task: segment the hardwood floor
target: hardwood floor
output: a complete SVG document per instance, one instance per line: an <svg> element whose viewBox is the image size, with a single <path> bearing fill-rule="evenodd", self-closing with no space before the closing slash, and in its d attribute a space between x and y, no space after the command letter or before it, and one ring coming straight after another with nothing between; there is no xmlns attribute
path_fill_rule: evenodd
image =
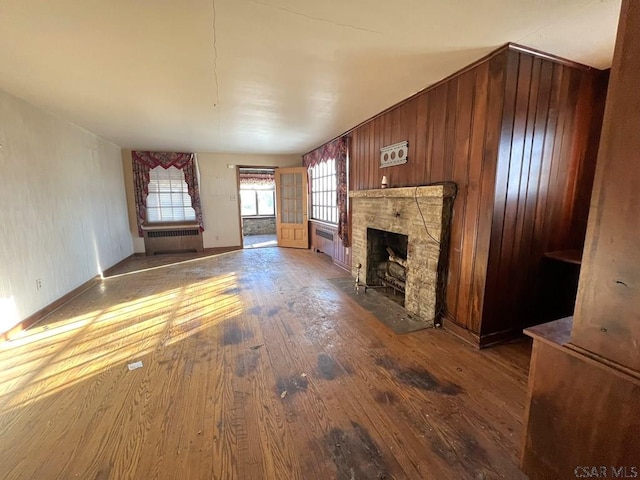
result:
<svg viewBox="0 0 640 480"><path fill-rule="evenodd" d="M278 244L276 234L265 234L261 235L245 235L243 238L243 248L253 248L276 247Z"/></svg>
<svg viewBox="0 0 640 480"><path fill-rule="evenodd" d="M272 248L230 252L216 257L162 257L167 265L157 258L133 258L104 281L17 338L0 346L0 478L7 479L377 479L526 479L518 467L530 346L524 341L479 352L444 330L425 330L398 337L326 280L346 274L320 255L307 251ZM129 371L127 364L142 360L143 368Z"/></svg>

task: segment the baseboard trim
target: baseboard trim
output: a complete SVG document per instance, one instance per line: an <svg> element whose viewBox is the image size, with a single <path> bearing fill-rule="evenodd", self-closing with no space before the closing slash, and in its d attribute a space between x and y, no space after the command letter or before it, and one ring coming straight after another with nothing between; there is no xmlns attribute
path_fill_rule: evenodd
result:
<svg viewBox="0 0 640 480"><path fill-rule="evenodd" d="M492 346L506 342L525 335L523 333L522 327L517 328L513 328L484 335L480 335L480 340L479 347L482 348Z"/></svg>
<svg viewBox="0 0 640 480"><path fill-rule="evenodd" d="M11 340L14 337L21 332L32 327L57 310L67 303L74 299L101 282L102 278L99 275L92 278L78 287L59 298L36 312L20 322L9 330L0 335L0 342Z"/></svg>
<svg viewBox="0 0 640 480"><path fill-rule="evenodd" d="M208 255L213 255L225 253L233 251L241 250L244 248L240 245L238 246L216 247L210 247L204 248L204 253Z"/></svg>
<svg viewBox="0 0 640 480"><path fill-rule="evenodd" d="M476 348L480 349L507 342L524 335L521 328L512 328L505 330L488 334L479 335L456 323L456 322L445 316L443 320L443 327L455 335Z"/></svg>
<svg viewBox="0 0 640 480"><path fill-rule="evenodd" d="M111 275L113 271L114 271L123 264L133 258L141 254L134 253L129 256L118 262L104 271L103 274L104 277L107 277ZM144 256L144 253L140 255Z"/></svg>
<svg viewBox="0 0 640 480"><path fill-rule="evenodd" d="M445 316L442 323L443 328L461 339L472 346L476 348L480 348L480 338L478 335L453 321Z"/></svg>
<svg viewBox="0 0 640 480"><path fill-rule="evenodd" d="M349 263L348 265L334 258L333 259L333 263L338 267L350 273L351 271L351 266Z"/></svg>

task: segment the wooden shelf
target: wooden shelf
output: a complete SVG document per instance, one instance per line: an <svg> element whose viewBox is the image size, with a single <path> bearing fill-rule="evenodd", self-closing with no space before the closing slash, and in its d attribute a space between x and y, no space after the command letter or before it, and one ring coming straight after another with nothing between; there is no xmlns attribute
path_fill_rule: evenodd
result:
<svg viewBox="0 0 640 480"><path fill-rule="evenodd" d="M549 344L562 346L566 344L570 341L573 321L573 317L571 316L525 329L524 333L536 340L540 340Z"/></svg>
<svg viewBox="0 0 640 480"><path fill-rule="evenodd" d="M544 257L562 262L574 264L581 265L582 255L582 251L575 249L571 249L569 250L565 250L549 252L543 253Z"/></svg>

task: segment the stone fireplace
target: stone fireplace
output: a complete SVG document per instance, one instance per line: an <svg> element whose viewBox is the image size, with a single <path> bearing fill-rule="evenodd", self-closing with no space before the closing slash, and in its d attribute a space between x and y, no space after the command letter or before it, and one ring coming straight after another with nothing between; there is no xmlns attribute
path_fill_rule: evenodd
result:
<svg viewBox="0 0 640 480"><path fill-rule="evenodd" d="M361 278L369 285L380 285L380 263L388 260L387 246L401 259L400 264L406 259L405 310L432 325L444 301L444 290L446 278L448 242L453 200L456 190L455 184L448 183L430 186L395 188L353 191L349 193L352 212L352 272L355 277L357 264L361 264Z"/></svg>

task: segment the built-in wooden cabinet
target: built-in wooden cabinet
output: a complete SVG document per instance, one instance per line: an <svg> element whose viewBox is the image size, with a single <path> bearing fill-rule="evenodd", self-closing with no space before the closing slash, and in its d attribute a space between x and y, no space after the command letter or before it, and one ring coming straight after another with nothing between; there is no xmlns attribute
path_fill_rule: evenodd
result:
<svg viewBox="0 0 640 480"><path fill-rule="evenodd" d="M340 267L350 272L351 270L351 249L344 246L342 240L338 237L336 225L311 220L309 223L310 232L309 234L311 249L316 252L320 252L325 254L332 258L333 262Z"/></svg>

